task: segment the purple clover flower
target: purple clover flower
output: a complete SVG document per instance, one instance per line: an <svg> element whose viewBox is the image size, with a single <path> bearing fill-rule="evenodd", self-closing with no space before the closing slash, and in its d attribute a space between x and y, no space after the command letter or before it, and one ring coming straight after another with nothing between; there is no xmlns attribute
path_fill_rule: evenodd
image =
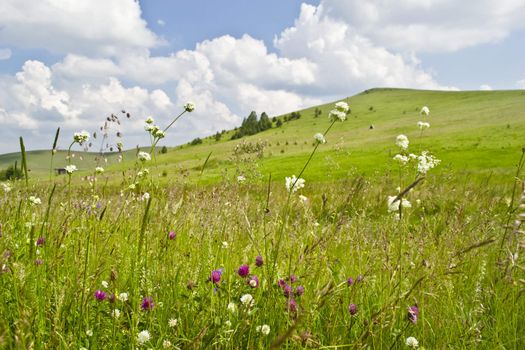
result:
<svg viewBox="0 0 525 350"><path fill-rule="evenodd" d="M416 306L418 305L414 305L408 308L408 315L407 313L408 320L414 324L417 322L419 314L419 308Z"/></svg>
<svg viewBox="0 0 525 350"><path fill-rule="evenodd" d="M286 284L287 283L283 280L285 279L279 279L278 281L278 285L280 288L284 288Z"/></svg>
<svg viewBox="0 0 525 350"><path fill-rule="evenodd" d="M114 303L116 300L116 296L113 292L109 297L109 299L108 297L109 302Z"/></svg>
<svg viewBox="0 0 525 350"><path fill-rule="evenodd" d="M357 283L358 281L358 283L363 281L364 279L365 278L361 275L359 275L356 280Z"/></svg>
<svg viewBox="0 0 525 350"><path fill-rule="evenodd" d="M297 312L297 304L295 300L295 299L292 298L288 300L288 310L293 313Z"/></svg>
<svg viewBox="0 0 525 350"><path fill-rule="evenodd" d="M36 265L42 265L43 264L43 260L41 259L36 259L35 262Z"/></svg>
<svg viewBox="0 0 525 350"><path fill-rule="evenodd" d="M249 266L245 264L244 264L239 267L238 272L239 276L244 277L246 277L249 273Z"/></svg>
<svg viewBox="0 0 525 350"><path fill-rule="evenodd" d="M354 284L354 281L352 277L348 277L347 281L347 285L350 286Z"/></svg>
<svg viewBox="0 0 525 350"><path fill-rule="evenodd" d="M258 288L259 284L259 281L257 276L253 275L248 279L247 284L248 284L253 288Z"/></svg>
<svg viewBox="0 0 525 350"><path fill-rule="evenodd" d="M292 274L290 277L290 282L293 283L297 282L298 279L296 278L298 277Z"/></svg>
<svg viewBox="0 0 525 350"><path fill-rule="evenodd" d="M221 278L222 272L221 270L213 270L209 279L212 283L216 284L219 283Z"/></svg>
<svg viewBox="0 0 525 350"><path fill-rule="evenodd" d="M97 290L94 294L95 299L100 302L105 300L107 296L107 295L104 291L100 290Z"/></svg>
<svg viewBox="0 0 525 350"><path fill-rule="evenodd" d="M288 297L293 296L293 290L291 286L287 284L283 287L283 290L284 296L288 298Z"/></svg>
<svg viewBox="0 0 525 350"><path fill-rule="evenodd" d="M263 264L263 260L262 256L258 255L260 256L257 256L255 260L255 264L257 267L261 267Z"/></svg>
<svg viewBox="0 0 525 350"><path fill-rule="evenodd" d="M170 240L174 240L176 237L176 233L174 231L170 231L168 237Z"/></svg>
<svg viewBox="0 0 525 350"><path fill-rule="evenodd" d="M304 294L305 290L304 286L300 285L301 286L297 286L295 290L295 294L298 296L300 296Z"/></svg>
<svg viewBox="0 0 525 350"><path fill-rule="evenodd" d="M153 309L155 304L154 303L152 297L145 297L142 302L141 307L142 310L147 311L151 310Z"/></svg>
<svg viewBox="0 0 525 350"><path fill-rule="evenodd" d="M39 247L44 245L45 243L45 238L41 236L41 237L38 238L36 243L37 247L38 245Z"/></svg>
<svg viewBox="0 0 525 350"><path fill-rule="evenodd" d="M350 313L352 316L356 314L357 312L357 306L355 304L351 303L348 307L348 309Z"/></svg>

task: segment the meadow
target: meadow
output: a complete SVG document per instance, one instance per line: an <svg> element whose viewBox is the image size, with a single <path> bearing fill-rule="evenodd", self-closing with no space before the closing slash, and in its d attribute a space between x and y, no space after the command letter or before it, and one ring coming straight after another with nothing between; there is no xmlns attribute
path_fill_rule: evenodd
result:
<svg viewBox="0 0 525 350"><path fill-rule="evenodd" d="M119 349L123 348L182 349L212 348L223 349L313 348L324 349L459 349L482 348L522 349L525 344L525 266L523 262L525 207L525 188L523 180L525 117L524 91L480 92L436 92L390 89L368 91L347 99L351 112L342 103L319 106L322 115L315 117L314 108L302 111L302 118L240 140L229 140L234 131L227 131L219 141L208 137L199 145L182 145L160 155L155 147L123 152L123 162L111 161L102 169L100 164L77 162L83 144L88 142L86 134L62 135L75 145L76 158L66 158L67 150L55 153L55 163L68 169L68 175L49 177L50 151L26 154L30 176L0 184L0 298L0 347L8 349ZM170 132L146 121L145 125L155 145ZM21 156L0 156L6 165ZM264 143L262 155L256 145Z"/></svg>

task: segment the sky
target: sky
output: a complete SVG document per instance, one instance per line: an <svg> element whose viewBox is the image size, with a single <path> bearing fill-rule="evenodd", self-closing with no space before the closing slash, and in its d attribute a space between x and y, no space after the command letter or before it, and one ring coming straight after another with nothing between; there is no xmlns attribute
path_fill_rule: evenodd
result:
<svg viewBox="0 0 525 350"><path fill-rule="evenodd" d="M195 102L196 110L180 119L162 141L162 145L175 145L237 126L253 110L273 116L346 97L372 87L399 87L447 90L525 89L525 0L318 0L314 1L278 0L178 0L89 0L0 0L0 154L17 151L18 137L23 136L28 149L50 149L57 126L61 128L60 148L67 148L75 131L97 131L111 113L121 117L121 125L110 130L110 143L116 142L115 132L122 132L125 149L148 144L150 139L144 130L144 120L151 115L159 126L166 126L188 101ZM131 118L122 118L121 110L129 111Z"/></svg>

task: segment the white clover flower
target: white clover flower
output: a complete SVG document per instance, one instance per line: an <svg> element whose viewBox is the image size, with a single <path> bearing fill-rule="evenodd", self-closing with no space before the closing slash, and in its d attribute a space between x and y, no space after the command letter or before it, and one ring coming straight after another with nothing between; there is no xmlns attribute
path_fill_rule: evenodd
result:
<svg viewBox="0 0 525 350"><path fill-rule="evenodd" d="M74 142L80 143L79 144L81 145L89 140L90 134L86 131L82 130L84 131L74 133L74 138L73 136Z"/></svg>
<svg viewBox="0 0 525 350"><path fill-rule="evenodd" d="M150 116L148 116L146 120L145 119L146 124L152 124L154 123L154 119Z"/></svg>
<svg viewBox="0 0 525 350"><path fill-rule="evenodd" d="M229 243L227 241L223 241L222 244L222 248L225 249L229 248Z"/></svg>
<svg viewBox="0 0 525 350"><path fill-rule="evenodd" d="M149 200L150 196L151 195L147 192L146 192L141 196L140 200L143 201Z"/></svg>
<svg viewBox="0 0 525 350"><path fill-rule="evenodd" d="M153 132L153 136L160 139L165 137L165 132L161 130L157 130Z"/></svg>
<svg viewBox="0 0 525 350"><path fill-rule="evenodd" d="M128 187L128 189L133 190L135 190L136 186L134 182L132 185L131 183Z"/></svg>
<svg viewBox="0 0 525 350"><path fill-rule="evenodd" d="M150 334L148 330L144 330L140 332L139 332L137 336L137 339L138 343L142 345L150 340Z"/></svg>
<svg viewBox="0 0 525 350"><path fill-rule="evenodd" d="M241 296L240 300L244 306L249 307L253 306L255 302L253 296L250 294L245 294Z"/></svg>
<svg viewBox="0 0 525 350"><path fill-rule="evenodd" d="M9 193L11 190L11 189L10 185L6 183L2 183L2 186L5 193Z"/></svg>
<svg viewBox="0 0 525 350"><path fill-rule="evenodd" d="M419 347L419 343L417 339L414 337L408 337L405 342L407 346L414 348L415 348Z"/></svg>
<svg viewBox="0 0 525 350"><path fill-rule="evenodd" d="M163 341L163 348L167 349L171 347L172 345L172 343L168 340L167 339Z"/></svg>
<svg viewBox="0 0 525 350"><path fill-rule="evenodd" d="M292 177L286 177L285 180L285 185L288 192L292 192L293 193L302 188L304 188L305 184L305 180L301 178L297 179L295 175L292 175Z"/></svg>
<svg viewBox="0 0 525 350"><path fill-rule="evenodd" d="M338 120L342 121L346 120L346 113L338 110L336 109L334 109L329 112L328 117L332 120Z"/></svg>
<svg viewBox="0 0 525 350"><path fill-rule="evenodd" d="M405 208L408 208L412 207L411 203L407 200L404 198L394 201L397 197L398 196L388 196L387 202L388 206L388 212L395 212L399 211L399 207L400 205Z"/></svg>
<svg viewBox="0 0 525 350"><path fill-rule="evenodd" d="M114 309L111 314L112 314L112 316L116 319L118 319L120 317L121 313L119 309Z"/></svg>
<svg viewBox="0 0 525 350"><path fill-rule="evenodd" d="M86 334L88 337L92 337L93 335L93 331L89 329L87 331L86 329Z"/></svg>
<svg viewBox="0 0 525 350"><path fill-rule="evenodd" d="M242 183L246 180L245 176L241 175L240 174L237 178L238 183Z"/></svg>
<svg viewBox="0 0 525 350"><path fill-rule="evenodd" d="M195 108L195 104L192 102L191 101L187 102L184 106L184 109L188 112L192 112Z"/></svg>
<svg viewBox="0 0 525 350"><path fill-rule="evenodd" d="M128 299L128 293L123 292L125 293L121 293L118 295L118 299L123 302L126 302Z"/></svg>
<svg viewBox="0 0 525 350"><path fill-rule="evenodd" d="M406 150L409 146L409 141L406 135L401 134L396 137L396 145L402 149Z"/></svg>
<svg viewBox="0 0 525 350"><path fill-rule="evenodd" d="M30 196L28 199L31 204L34 205L40 205L42 203L40 198L35 196Z"/></svg>
<svg viewBox="0 0 525 350"><path fill-rule="evenodd" d="M107 281L102 281L101 284L103 287L107 289L109 285Z"/></svg>
<svg viewBox="0 0 525 350"><path fill-rule="evenodd" d="M423 114L427 116L430 114L430 111L428 107L427 106L423 106L420 112L420 114Z"/></svg>
<svg viewBox="0 0 525 350"><path fill-rule="evenodd" d="M171 327L172 328L177 326L178 324L178 319L174 318L170 318L170 320L168 322L169 327Z"/></svg>
<svg viewBox="0 0 525 350"><path fill-rule="evenodd" d="M231 313L235 313L236 309L236 307L234 303L232 302L230 302L227 307L227 308Z"/></svg>
<svg viewBox="0 0 525 350"><path fill-rule="evenodd" d="M102 167L96 167L95 169L95 173L97 174L101 174L104 173L104 168Z"/></svg>
<svg viewBox="0 0 525 350"><path fill-rule="evenodd" d="M74 165L67 165L65 168L65 169L68 174L72 174L74 172L78 170L76 166Z"/></svg>
<svg viewBox="0 0 525 350"><path fill-rule="evenodd" d="M264 324L264 326L263 324L260 330L262 334L266 336L267 335L270 333L270 327L268 325Z"/></svg>
<svg viewBox="0 0 525 350"><path fill-rule="evenodd" d="M349 110L349 106L346 102L342 101L335 103L335 106L337 110L346 114Z"/></svg>
<svg viewBox="0 0 525 350"><path fill-rule="evenodd" d="M298 197L301 202L303 203L307 203L308 201L308 197L307 197L303 195L299 195L299 197Z"/></svg>
<svg viewBox="0 0 525 350"><path fill-rule="evenodd" d="M147 124L144 126L144 130L150 132L153 130L154 130L154 126L149 124Z"/></svg>
<svg viewBox="0 0 525 350"><path fill-rule="evenodd" d="M326 140L323 134L321 133L317 133L314 135L314 139L318 142L322 144L326 143Z"/></svg>
<svg viewBox="0 0 525 350"><path fill-rule="evenodd" d="M408 163L409 159L408 157L400 154L396 154L393 158L393 160L398 162L402 165L406 165Z"/></svg>
<svg viewBox="0 0 525 350"><path fill-rule="evenodd" d="M418 163L417 168L419 173L424 174L425 174L431 169L437 166L441 161L438 159L429 154L428 153L427 151L423 151L420 156L417 157Z"/></svg>
<svg viewBox="0 0 525 350"><path fill-rule="evenodd" d="M225 325L227 328L231 328L232 323L230 322L232 321L227 320L225 321Z"/></svg>
<svg viewBox="0 0 525 350"><path fill-rule="evenodd" d="M430 127L430 123L426 122L418 121L417 126L418 124L419 129L424 130L422 129L428 128Z"/></svg>
<svg viewBox="0 0 525 350"><path fill-rule="evenodd" d="M143 162L150 161L151 159L151 155L149 153L141 151L141 152L138 153L138 159Z"/></svg>

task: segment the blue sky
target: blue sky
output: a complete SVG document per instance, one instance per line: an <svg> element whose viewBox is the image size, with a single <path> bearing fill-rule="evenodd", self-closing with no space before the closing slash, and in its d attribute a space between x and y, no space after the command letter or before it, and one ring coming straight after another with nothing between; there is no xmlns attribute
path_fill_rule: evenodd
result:
<svg viewBox="0 0 525 350"><path fill-rule="evenodd" d="M81 130L95 131L109 114L125 109L134 117L120 127L126 148L149 142L142 126L144 119L151 114L161 126L167 124L187 100L195 101L197 108L190 118L183 119L163 142L168 145L174 145L238 125L251 110L276 115L351 95L368 88L386 86L449 90L504 89L525 88L525 44L525 2L521 0L402 0L396 1L320 0L316 1L276 0L227 1L111 0L92 0L88 2L69 0L0 0L0 124L0 153L15 151L18 135L25 136L29 149L48 148L56 127L61 126L64 137L60 144L65 146L73 132Z"/></svg>

